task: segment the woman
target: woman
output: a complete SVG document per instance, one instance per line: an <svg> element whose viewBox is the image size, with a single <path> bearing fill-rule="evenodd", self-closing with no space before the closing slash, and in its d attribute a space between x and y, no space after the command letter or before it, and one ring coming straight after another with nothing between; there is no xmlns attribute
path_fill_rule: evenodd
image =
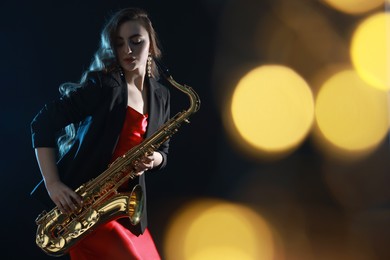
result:
<svg viewBox="0 0 390 260"><path fill-rule="evenodd" d="M33 145L43 179L31 193L49 207L56 206L64 213L71 213L83 205L82 199L74 190L82 184L99 175L117 158L152 134L170 118L169 90L157 81L157 71L154 60L160 58L161 54L154 29L146 13L142 9L128 8L114 14L103 29L100 46L88 71L83 74L80 84L64 84L60 89L65 93L62 98L45 105L31 123ZM140 222L132 226L127 218L117 219L100 226L92 233L69 250L71 260L86 259L161 259L147 227L146 205L144 204ZM138 184L145 190L145 171L152 172L164 168L167 162L168 140L150 155L144 157L134 167L137 177L121 187L128 190ZM59 150L59 159L56 164L57 156L55 147L58 134L64 128L67 134L58 138Z"/></svg>

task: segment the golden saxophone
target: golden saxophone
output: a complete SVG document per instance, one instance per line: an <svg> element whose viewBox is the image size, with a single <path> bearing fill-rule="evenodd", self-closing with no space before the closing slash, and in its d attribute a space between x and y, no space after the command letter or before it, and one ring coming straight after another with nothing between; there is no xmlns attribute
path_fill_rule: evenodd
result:
<svg viewBox="0 0 390 260"><path fill-rule="evenodd" d="M121 157L117 158L106 170L97 177L87 182L76 189L75 192L81 196L83 201L83 207L70 215L64 214L56 207L49 212L43 211L36 219L37 228L36 235L36 244L47 254L53 256L61 256L68 252L69 248L74 245L101 224L122 217L129 217L131 224L136 225L140 220L143 204L143 193L141 185L136 185L131 192L118 192L118 188L126 181L135 177L135 173L132 169L133 165L138 162L139 158L156 150L159 146L170 138L173 134L177 132L182 122L189 123L188 117L200 109L200 100L198 95L191 87L177 83L165 68L162 73L170 84L189 96L190 102L189 108L178 113L168 121L156 132L137 146L131 149Z"/></svg>

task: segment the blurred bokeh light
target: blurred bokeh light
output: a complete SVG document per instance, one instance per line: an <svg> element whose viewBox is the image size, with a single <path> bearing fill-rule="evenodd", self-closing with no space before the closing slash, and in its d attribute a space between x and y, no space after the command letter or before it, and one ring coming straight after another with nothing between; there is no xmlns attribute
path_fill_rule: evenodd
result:
<svg viewBox="0 0 390 260"><path fill-rule="evenodd" d="M259 154L265 154L270 156L289 152L297 147L307 135L312 126L314 110L314 104L312 94L308 85L298 74L291 69L284 66L276 65L265 65L252 70L242 77L233 93L230 110L231 112L231 119L239 134L232 138L241 139L249 145L256 149ZM243 143L239 139L237 143Z"/></svg>
<svg viewBox="0 0 390 260"><path fill-rule="evenodd" d="M377 13L363 20L357 27L352 39L351 48L351 55L353 64L361 77L369 84L383 90L390 90L390 52L388 49L390 43L389 39L390 35L390 14L386 13Z"/></svg>
<svg viewBox="0 0 390 260"><path fill-rule="evenodd" d="M268 62L275 61L293 68L306 78L326 64L330 62L342 62L348 59L348 48L346 39L338 31L334 24L328 18L321 5L316 1L305 0L301 1L279 0L269 2L272 6L272 13L265 16L258 20L258 30L257 41L266 41L264 45L257 44L257 51L261 52L266 58Z"/></svg>
<svg viewBox="0 0 390 260"><path fill-rule="evenodd" d="M333 8L339 11L349 14L360 14L368 12L377 8L381 6L383 6L384 0L320 0L323 2L327 4Z"/></svg>
<svg viewBox="0 0 390 260"><path fill-rule="evenodd" d="M221 172L216 183L228 188L225 192L235 199L249 204L269 220L283 242L285 258L301 260L345 260L390 259L390 250L386 249L385 242L390 233L373 222L382 223L389 220L388 207L390 191L387 187L389 182L388 142L389 120L389 33L388 13L381 13L385 1L369 0L346 1L278 0L230 0L220 16L218 46L216 50L214 70L216 103L224 120L224 129L235 145L231 154L225 149L230 146L221 144ZM299 117L304 103L297 105L293 101L299 92L294 80L290 80L282 73L282 69L289 71L303 82L308 93L314 96L313 105L313 125ZM375 217L361 221L362 217L374 213ZM271 73L271 68L281 67L281 71ZM264 158L275 159L269 162L257 159ZM234 182L234 187L229 187L228 182Z"/></svg>
<svg viewBox="0 0 390 260"><path fill-rule="evenodd" d="M316 107L315 109L316 121L317 138L324 138L324 140L320 140L323 149L327 150L328 154L339 155L343 155L347 157L360 156L368 153L374 150L384 139L388 131L388 104L387 93L370 87L359 76L354 70L343 70L333 75L323 84L316 97Z"/></svg>
<svg viewBox="0 0 390 260"><path fill-rule="evenodd" d="M164 248L166 253L166 259L175 260L234 260L238 259L247 260L259 259L266 260L270 260L274 259L275 250L274 237L272 233L272 229L266 221L252 210L244 206L223 201L206 199L202 200L200 199L188 204L183 208L173 217L166 235Z"/></svg>

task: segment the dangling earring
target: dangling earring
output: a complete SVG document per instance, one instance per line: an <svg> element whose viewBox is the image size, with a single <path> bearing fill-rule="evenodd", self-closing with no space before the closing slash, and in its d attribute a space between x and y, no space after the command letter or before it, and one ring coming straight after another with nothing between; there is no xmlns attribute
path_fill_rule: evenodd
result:
<svg viewBox="0 0 390 260"><path fill-rule="evenodd" d="M121 66L118 65L118 67L119 73L121 77L124 77L124 74Z"/></svg>
<svg viewBox="0 0 390 260"><path fill-rule="evenodd" d="M152 76L151 69L152 71L152 57L150 52L147 59L147 74L149 78Z"/></svg>

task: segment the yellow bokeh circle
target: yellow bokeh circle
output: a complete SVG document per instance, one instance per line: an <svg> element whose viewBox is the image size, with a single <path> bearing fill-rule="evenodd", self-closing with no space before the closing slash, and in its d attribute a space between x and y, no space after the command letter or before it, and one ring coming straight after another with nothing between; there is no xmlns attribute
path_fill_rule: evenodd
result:
<svg viewBox="0 0 390 260"><path fill-rule="evenodd" d="M256 259L270 260L274 259L275 249L275 243L272 229L267 222L250 208L237 204L215 200L198 200L183 207L173 219L169 226L165 241L165 250L167 259L176 260L230 260L241 259L245 260Z"/></svg>
<svg viewBox="0 0 390 260"><path fill-rule="evenodd" d="M312 93L308 85L303 78L290 68L278 65L265 65L256 68L247 73L239 82L234 91L231 103L231 116L233 124L239 134L236 138L243 139L250 146L262 152L275 153L287 151L295 148L303 141L310 130L312 125L314 114L314 103Z"/></svg>
<svg viewBox="0 0 390 260"><path fill-rule="evenodd" d="M372 10L381 6L383 6L384 0L321 0L333 8L339 11L350 14L359 14L371 11Z"/></svg>
<svg viewBox="0 0 390 260"><path fill-rule="evenodd" d="M379 89L388 91L390 88L390 53L389 49L390 43L390 14L384 13L379 13L369 17L359 24L353 35L350 51L353 64L362 79L366 81L370 85Z"/></svg>
<svg viewBox="0 0 390 260"><path fill-rule="evenodd" d="M316 99L316 124L325 142L323 144L329 143L340 151L349 154L367 152L372 151L384 138L388 131L388 106L387 93L368 86L358 75L354 70L343 70L335 74L324 83L318 93Z"/></svg>

